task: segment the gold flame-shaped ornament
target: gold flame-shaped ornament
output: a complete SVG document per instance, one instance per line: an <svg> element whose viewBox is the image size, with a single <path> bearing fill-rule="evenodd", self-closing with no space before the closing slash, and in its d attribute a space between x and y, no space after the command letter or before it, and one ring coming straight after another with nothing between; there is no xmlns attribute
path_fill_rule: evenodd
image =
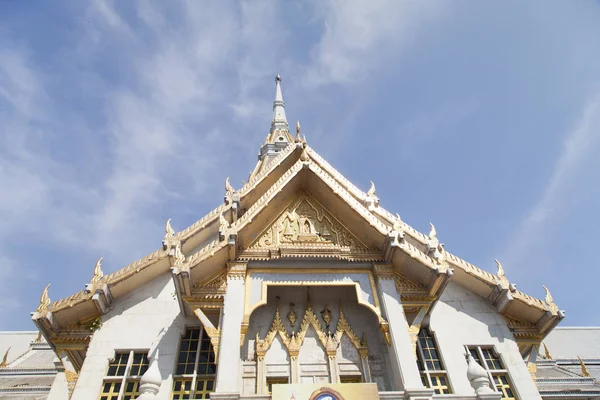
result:
<svg viewBox="0 0 600 400"><path fill-rule="evenodd" d="M297 319L297 316L294 310L295 305L294 303L290 303L290 310L288 313L287 317L289 322L290 322L292 328L292 332L294 329L295 323Z"/></svg>
<svg viewBox="0 0 600 400"><path fill-rule="evenodd" d="M48 284L44 289L40 298L40 303L36 311L41 313L47 311L48 308L51 303L48 293L48 290L50 286L50 284Z"/></svg>

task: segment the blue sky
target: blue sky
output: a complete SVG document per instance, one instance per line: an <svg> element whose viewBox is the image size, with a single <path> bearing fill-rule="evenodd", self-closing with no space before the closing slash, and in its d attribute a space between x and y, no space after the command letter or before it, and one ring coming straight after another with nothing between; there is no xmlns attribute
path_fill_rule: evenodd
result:
<svg viewBox="0 0 600 400"><path fill-rule="evenodd" d="M81 290L90 279L96 260L103 255L105 273L113 272L160 246L166 218L180 231L221 203L225 176L238 188L255 165L257 152L270 127L275 73L281 73L289 123L300 120L309 144L354 183L366 190L373 179L383 206L424 233L432 221L446 249L484 269L495 273L495 257L502 261L508 278L528 294L543 298L544 283L567 315L564 325L600 325L600 312L594 299L600 277L597 249L600 238L600 156L600 3L591 1L405 2L394 0L201 2L97 1L81 2L0 2L0 184L4 189L0 199L0 330L34 329L28 313L36 308L42 288L49 282L53 301Z"/></svg>

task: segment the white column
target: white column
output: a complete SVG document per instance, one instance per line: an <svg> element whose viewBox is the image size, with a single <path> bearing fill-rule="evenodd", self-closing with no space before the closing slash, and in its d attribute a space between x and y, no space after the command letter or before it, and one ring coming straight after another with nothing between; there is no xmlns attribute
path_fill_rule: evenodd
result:
<svg viewBox="0 0 600 400"><path fill-rule="evenodd" d="M408 329L408 325L401 302L399 293L397 291L394 279L392 273L378 273L378 288L381 300L382 313L389 323L390 339L390 347L389 352L392 370L392 380L395 386L393 390L423 389L424 388L421 380L412 346Z"/></svg>
<svg viewBox="0 0 600 400"><path fill-rule="evenodd" d="M240 394L240 346L241 324L243 319L244 303L244 285L246 269L246 263L228 263L227 287L224 302L221 327L221 337L219 345L220 349L218 359L215 393L232 394Z"/></svg>

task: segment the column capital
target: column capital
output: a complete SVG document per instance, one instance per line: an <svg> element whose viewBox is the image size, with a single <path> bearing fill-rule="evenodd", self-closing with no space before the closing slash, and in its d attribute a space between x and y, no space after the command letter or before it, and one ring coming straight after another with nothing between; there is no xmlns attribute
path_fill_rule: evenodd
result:
<svg viewBox="0 0 600 400"><path fill-rule="evenodd" d="M227 279L245 279L246 275L247 267L247 262L227 262Z"/></svg>
<svg viewBox="0 0 600 400"><path fill-rule="evenodd" d="M392 264L386 264L388 263L384 264L373 264L373 272L375 276L378 280L381 280L394 279L395 275L394 269Z"/></svg>

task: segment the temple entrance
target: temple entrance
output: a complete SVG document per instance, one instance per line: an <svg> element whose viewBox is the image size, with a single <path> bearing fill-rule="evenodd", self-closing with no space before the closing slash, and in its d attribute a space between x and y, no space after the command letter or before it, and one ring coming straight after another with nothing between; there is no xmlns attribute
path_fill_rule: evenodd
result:
<svg viewBox="0 0 600 400"><path fill-rule="evenodd" d="M269 286L267 293L267 304L255 310L251 316L243 352L249 367L252 363L256 371L255 380L248 376L244 384L247 393L251 392L251 385L256 388L254 393L263 394L272 393L277 386L291 384L318 385L323 388L327 385L368 383L375 382L385 390L387 379L385 375L387 356L387 347L379 329L377 316L369 309L358 303L355 286L350 284L330 286L321 285L309 286Z"/></svg>

